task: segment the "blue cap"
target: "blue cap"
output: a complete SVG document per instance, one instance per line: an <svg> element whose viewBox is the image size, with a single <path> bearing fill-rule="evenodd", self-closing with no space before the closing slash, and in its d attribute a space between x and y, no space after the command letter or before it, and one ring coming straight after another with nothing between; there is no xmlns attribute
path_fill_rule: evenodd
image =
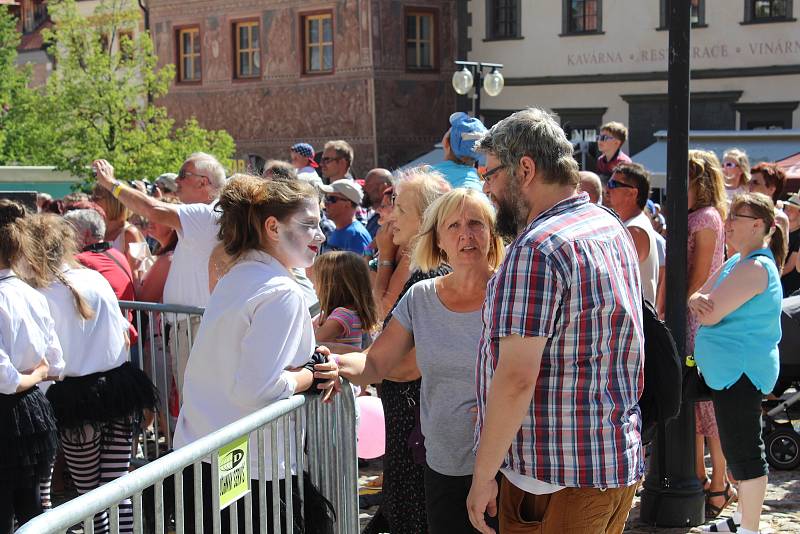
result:
<svg viewBox="0 0 800 534"><path fill-rule="evenodd" d="M488 130L479 119L472 117L463 112L456 112L450 116L449 121L451 125L450 138L451 149L456 156L460 158L466 157L471 158L477 161L481 164L485 163L485 155L475 151L476 144Z"/></svg>
<svg viewBox="0 0 800 534"><path fill-rule="evenodd" d="M655 204L652 200L648 199L646 203L646 209L652 213L655 213Z"/></svg>

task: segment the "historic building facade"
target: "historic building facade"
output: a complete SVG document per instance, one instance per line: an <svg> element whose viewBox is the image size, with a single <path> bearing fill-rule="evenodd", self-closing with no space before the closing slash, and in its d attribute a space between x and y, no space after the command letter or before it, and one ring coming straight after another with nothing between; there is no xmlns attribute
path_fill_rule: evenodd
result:
<svg viewBox="0 0 800 534"><path fill-rule="evenodd" d="M240 164L256 167L267 158L288 158L288 147L302 140L320 150L326 140L344 138L355 148L354 171L359 177L375 165L395 167L430 149L448 127L447 117L455 108L455 94L450 85L457 45L456 0L348 0L326 1L272 0L149 0L149 24L161 64L175 63L177 76L169 94L160 100L179 121L195 116L204 128L227 130L236 140Z"/></svg>
<svg viewBox="0 0 800 534"><path fill-rule="evenodd" d="M502 93L484 104L483 114L489 124L525 106L544 107L557 113L573 141L593 140L600 124L613 119L628 124L630 132L626 150L634 155L656 141L652 134L667 127L667 0L555 0L535 3L524 0L469 0L468 59L505 63L506 86ZM692 91L691 128L695 130L723 130L775 128L800 128L800 92L800 23L796 19L799 7L790 0L693 0L691 29Z"/></svg>

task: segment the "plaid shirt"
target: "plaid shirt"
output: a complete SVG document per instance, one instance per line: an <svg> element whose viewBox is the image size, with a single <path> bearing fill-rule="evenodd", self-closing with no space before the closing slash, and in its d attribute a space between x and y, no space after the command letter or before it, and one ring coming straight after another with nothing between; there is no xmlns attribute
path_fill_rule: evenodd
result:
<svg viewBox="0 0 800 534"><path fill-rule="evenodd" d="M509 247L506 259L489 282L482 314L483 329L480 341L477 371L478 419L475 435L477 449L493 374L498 364L500 339L512 335L547 338L531 404L505 458L505 466L523 475L553 484L570 487L626 487L639 480L643 474L643 456L640 437L640 414L637 402L643 387L643 338L638 258L632 239L620 221L604 209L589 203L586 193L562 201L538 216Z"/></svg>

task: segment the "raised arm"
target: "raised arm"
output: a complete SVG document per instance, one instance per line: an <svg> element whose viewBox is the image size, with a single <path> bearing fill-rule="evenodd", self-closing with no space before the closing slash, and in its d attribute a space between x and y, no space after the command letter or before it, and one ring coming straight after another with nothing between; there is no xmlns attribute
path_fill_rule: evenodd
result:
<svg viewBox="0 0 800 534"><path fill-rule="evenodd" d="M113 166L105 160L95 160L92 165L96 169L97 183L109 191L129 209L133 212L143 216L151 221L171 227L181 233L182 229L177 205L162 202L134 188L130 187L115 179Z"/></svg>

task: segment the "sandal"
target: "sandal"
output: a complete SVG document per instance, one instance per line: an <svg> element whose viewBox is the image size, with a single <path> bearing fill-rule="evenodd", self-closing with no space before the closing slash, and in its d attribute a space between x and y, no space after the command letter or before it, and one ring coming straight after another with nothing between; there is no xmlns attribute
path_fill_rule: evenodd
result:
<svg viewBox="0 0 800 534"><path fill-rule="evenodd" d="M706 518L717 518L728 505L732 503L736 493L731 491L731 485L727 481L724 491L708 491L706 494ZM717 497L724 497L725 501L723 505L719 507L712 504L711 499Z"/></svg>

